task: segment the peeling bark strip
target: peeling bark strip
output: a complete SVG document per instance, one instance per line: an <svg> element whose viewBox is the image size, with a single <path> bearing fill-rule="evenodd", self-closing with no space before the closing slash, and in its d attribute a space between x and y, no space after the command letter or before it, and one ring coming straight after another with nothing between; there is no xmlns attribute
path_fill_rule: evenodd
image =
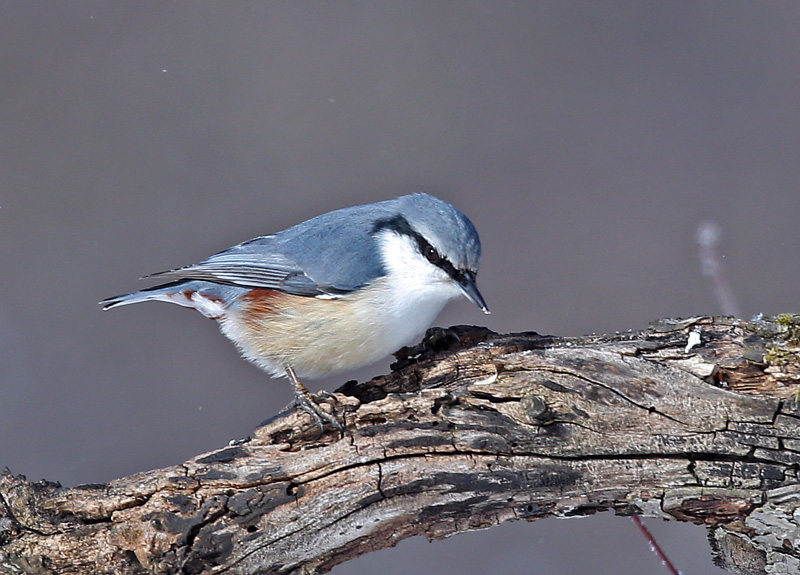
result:
<svg viewBox="0 0 800 575"><path fill-rule="evenodd" d="M346 421L348 433L342 440L333 432L316 439L316 425L303 413L290 413L256 430L254 439L197 457L181 465L126 477L109 483L65 489L50 482L31 483L6 471L0 482L0 574L212 574L322 573L345 560L419 534L434 538L517 519L584 515L607 509L705 524L719 563L735 573L800 573L800 415L798 400L800 317L783 316L750 322L715 317L660 321L645 332L582 338L543 337L533 333L500 336L479 327L434 331L420 348L405 351L392 374L364 383L349 382L334 395L333 407Z"/></svg>

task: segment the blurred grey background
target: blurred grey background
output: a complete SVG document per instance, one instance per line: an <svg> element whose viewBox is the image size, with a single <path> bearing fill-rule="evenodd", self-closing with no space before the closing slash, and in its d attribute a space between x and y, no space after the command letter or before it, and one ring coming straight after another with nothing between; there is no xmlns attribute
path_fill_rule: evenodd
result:
<svg viewBox="0 0 800 575"><path fill-rule="evenodd" d="M252 236L273 232L328 210L424 189L450 201L469 215L482 235L485 256L478 282L494 314L486 317L465 300L449 305L438 324L479 323L498 331L531 330L564 336L642 328L658 317L720 313L709 280L701 274L694 234L701 220L720 225L725 269L744 316L797 311L800 198L800 5L796 2L682 1L582 2L555 0L539 2L3 2L0 32L0 465L33 479L46 478L72 486L174 464L243 436L291 400L290 390L240 359L212 322L179 307L151 303L102 314L97 300L147 285L138 276L190 263ZM589 519L516 523L431 544L418 538L336 568L337 573L665 573L629 520L603 515ZM647 521L683 573L715 573L701 527ZM386 371L389 362L317 385L331 389L350 377L365 378Z"/></svg>

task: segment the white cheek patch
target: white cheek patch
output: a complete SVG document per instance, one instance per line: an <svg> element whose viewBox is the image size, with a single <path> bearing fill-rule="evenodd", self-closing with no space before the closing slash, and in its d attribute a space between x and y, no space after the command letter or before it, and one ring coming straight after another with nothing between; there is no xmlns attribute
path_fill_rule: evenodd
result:
<svg viewBox="0 0 800 575"><path fill-rule="evenodd" d="M430 262L419 252L416 241L405 235L387 231L380 233L377 237L383 262L387 272L383 282L385 305L398 317L419 318L428 317L431 322L447 301L460 295L461 291L445 271Z"/></svg>
<svg viewBox="0 0 800 575"><path fill-rule="evenodd" d="M452 284L451 280L445 271L431 263L421 255L415 241L407 235L389 231L383 231L377 237L384 265L387 269L392 287L406 291L430 288L434 286Z"/></svg>

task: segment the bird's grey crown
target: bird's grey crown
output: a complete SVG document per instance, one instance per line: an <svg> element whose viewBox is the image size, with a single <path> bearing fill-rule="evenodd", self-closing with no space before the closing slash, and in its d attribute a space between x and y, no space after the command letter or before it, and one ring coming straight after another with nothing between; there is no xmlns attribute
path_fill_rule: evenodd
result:
<svg viewBox="0 0 800 575"><path fill-rule="evenodd" d="M275 234L254 238L212 256L194 265L153 275L168 280L203 280L247 287L275 289L296 295L309 296L346 294L368 284L386 273L374 234L388 227L398 233L407 233L398 222L404 220L412 233L417 234L428 242L458 271L476 273L480 259L480 239L470 220L452 205L429 194L417 193L375 203L344 208L315 217Z"/></svg>

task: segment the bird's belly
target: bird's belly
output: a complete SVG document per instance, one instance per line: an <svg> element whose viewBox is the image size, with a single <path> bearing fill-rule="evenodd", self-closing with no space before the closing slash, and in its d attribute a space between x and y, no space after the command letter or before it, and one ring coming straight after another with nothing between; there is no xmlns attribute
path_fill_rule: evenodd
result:
<svg viewBox="0 0 800 575"><path fill-rule="evenodd" d="M433 322L448 298L428 298L421 301L398 302L379 297L380 305L375 305L361 295L336 299L323 299L290 295L272 290L253 290L241 298L220 321L222 332L235 343L245 357L275 377L284 375L285 366L292 366L299 377L311 379L352 370L374 363L418 338Z"/></svg>

